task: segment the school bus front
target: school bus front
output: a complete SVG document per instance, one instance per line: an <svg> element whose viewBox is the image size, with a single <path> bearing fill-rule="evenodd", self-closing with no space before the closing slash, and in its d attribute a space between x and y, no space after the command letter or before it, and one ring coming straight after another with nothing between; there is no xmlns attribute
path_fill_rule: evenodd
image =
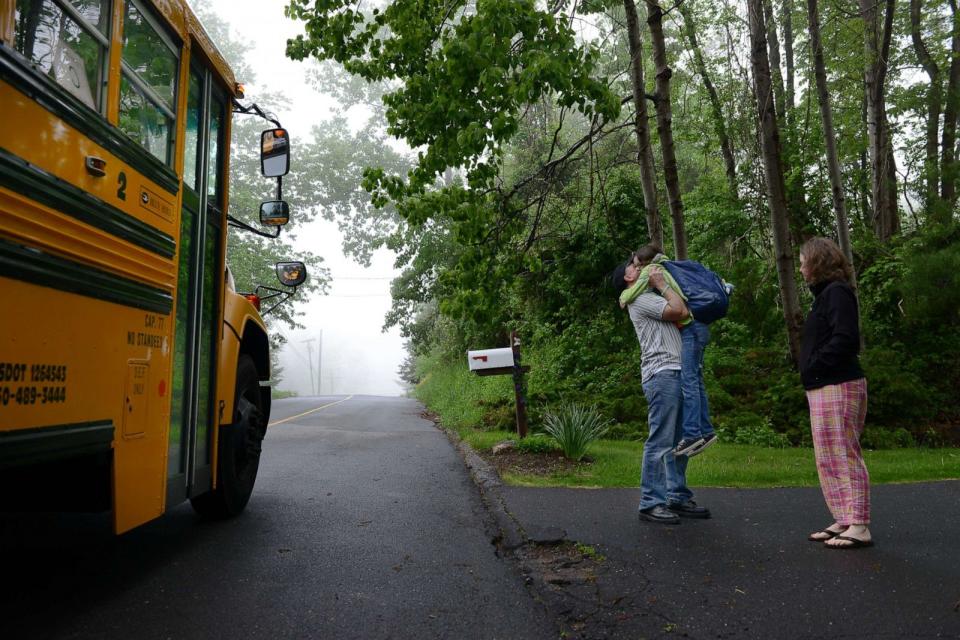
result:
<svg viewBox="0 0 960 640"><path fill-rule="evenodd" d="M224 515L244 508L256 473L256 460L243 460L236 448L263 434L269 411L269 390L259 384L270 377L265 326L254 306L228 286L224 252L227 223L230 125L236 85L232 73L185 2L136 0L0 0L0 291L7 307L0 317L0 509L113 509L115 531L122 532L158 516L171 506L190 498L201 512ZM230 459L227 472L217 466L223 451Z"/></svg>

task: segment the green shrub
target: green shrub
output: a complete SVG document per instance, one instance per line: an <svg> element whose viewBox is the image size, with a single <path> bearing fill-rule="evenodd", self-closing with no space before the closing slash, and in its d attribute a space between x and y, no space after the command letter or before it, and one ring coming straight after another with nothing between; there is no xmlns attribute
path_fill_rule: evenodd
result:
<svg viewBox="0 0 960 640"><path fill-rule="evenodd" d="M898 428L894 430L879 428L866 428L861 438L861 447L868 449L888 449L905 448L915 446L916 442L910 432L903 428Z"/></svg>
<svg viewBox="0 0 960 640"><path fill-rule="evenodd" d="M532 367L526 379L529 424L544 424L543 409L567 402L593 406L596 412L612 419L604 438L641 441L646 434L647 406L640 383L640 352L632 322L616 304L607 273L637 242L637 218L626 215L634 203L635 191L620 191L625 201L610 204L611 217L596 217L596 223L611 233L576 233L561 236L522 268L523 276L504 287L497 307L510 313L471 317L439 311L436 302L413 329L415 396L441 417L445 425L460 430L515 430L514 397L510 376L479 378L467 372L463 349L507 345L510 328L521 332L524 364ZM960 445L960 366L960 333L954 328L960 320L960 288L952 286L960 266L960 224L948 227L907 231L887 243L879 243L869 231L854 235L862 327L866 348L861 360L869 385L866 444L872 447ZM755 442L779 447L784 435L794 445L810 446L809 411L799 376L789 358L777 283L767 259L744 250L741 239L742 213L711 190L698 188L690 196L691 254L736 284L729 316L711 326L712 341L705 354L705 376L712 418L727 442ZM802 307L808 310L812 301L807 290L800 290ZM442 287L432 293L449 298L451 293Z"/></svg>
<svg viewBox="0 0 960 640"><path fill-rule="evenodd" d="M753 425L763 422L764 418L758 414L745 409L737 411L733 411L718 415L713 416L713 422L718 431L721 431L728 436L730 441L741 428L745 429L749 428Z"/></svg>
<svg viewBox="0 0 960 640"><path fill-rule="evenodd" d="M705 378L705 382L710 410L712 415L716 415L735 410L738 404L735 398L725 389L721 385L713 376Z"/></svg>
<svg viewBox="0 0 960 640"><path fill-rule="evenodd" d="M480 400L476 403L483 411L479 428L486 431L508 431L515 430L516 426L516 410L514 404L506 399Z"/></svg>
<svg viewBox="0 0 960 640"><path fill-rule="evenodd" d="M477 428L484 423L484 415L489 406L505 406L514 396L509 376L497 376L479 377L467 370L465 358L450 359L441 355L431 355L418 358L418 366L425 372L420 383L413 389L414 396L434 412L440 415L445 426L458 431ZM511 431L515 429L512 422L506 427L506 413L502 408L499 422L503 424L505 429Z"/></svg>
<svg viewBox="0 0 960 640"><path fill-rule="evenodd" d="M647 424L639 421L626 421L628 422L612 423L607 431L604 435L604 439L617 440L643 440L646 438Z"/></svg>
<svg viewBox="0 0 960 640"><path fill-rule="evenodd" d="M960 270L960 244L954 244L941 250L932 252L928 251L918 252L905 257L905 276L903 280L903 309L906 320L915 325L936 324L950 324L955 326L960 317L960 287L955 286L957 274Z"/></svg>
<svg viewBox="0 0 960 640"><path fill-rule="evenodd" d="M549 453L557 451L558 447L556 442L542 434L535 434L528 437L518 440L516 444L516 449L522 453L537 454Z"/></svg>
<svg viewBox="0 0 960 640"><path fill-rule="evenodd" d="M914 425L926 425L936 412L936 403L931 396L931 389L922 379L917 370L924 363L911 359L908 349L868 348L862 359L862 363L868 382L868 409L867 420L869 425L881 425L885 427L902 427L909 428Z"/></svg>
<svg viewBox="0 0 960 640"><path fill-rule="evenodd" d="M740 414L737 421L730 423L737 428L733 432L726 427L718 428L718 435L722 441L732 442L736 444L741 444L771 448L783 448L789 446L790 442L786 435L775 431L768 420L754 414Z"/></svg>
<svg viewBox="0 0 960 640"><path fill-rule="evenodd" d="M624 397L615 397L608 405L603 408L606 414L611 416L618 422L625 423L647 414L647 402L645 397L642 392L638 392Z"/></svg>
<svg viewBox="0 0 960 640"><path fill-rule="evenodd" d="M594 407L573 403L562 406L558 411L549 411L545 413L543 423L543 431L549 436L555 440L567 458L578 461L585 455L588 445L594 440L603 436L609 427L610 421L604 419Z"/></svg>
<svg viewBox="0 0 960 640"><path fill-rule="evenodd" d="M957 436L955 430L948 426L937 429L932 427L928 429L917 438L917 444L924 447L935 448L951 446L952 442L948 434L952 434L955 439Z"/></svg>

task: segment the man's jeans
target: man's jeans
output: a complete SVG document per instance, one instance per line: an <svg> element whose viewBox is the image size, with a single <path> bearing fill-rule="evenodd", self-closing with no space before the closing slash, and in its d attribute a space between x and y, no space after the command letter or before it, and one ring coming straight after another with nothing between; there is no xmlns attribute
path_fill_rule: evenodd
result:
<svg viewBox="0 0 960 640"><path fill-rule="evenodd" d="M703 378L703 369L704 351L710 339L710 328L704 323L693 321L681 330L681 387L683 398L682 438L686 440L695 440L713 433L714 429L710 421L708 401Z"/></svg>
<svg viewBox="0 0 960 640"><path fill-rule="evenodd" d="M649 435L644 446L641 475L641 499L639 508L643 510L662 504L684 502L692 498L692 493L686 486L685 472L688 460L686 456L675 457L672 451L681 438L682 399L679 370L662 370L643 383L643 390L649 406L648 416Z"/></svg>

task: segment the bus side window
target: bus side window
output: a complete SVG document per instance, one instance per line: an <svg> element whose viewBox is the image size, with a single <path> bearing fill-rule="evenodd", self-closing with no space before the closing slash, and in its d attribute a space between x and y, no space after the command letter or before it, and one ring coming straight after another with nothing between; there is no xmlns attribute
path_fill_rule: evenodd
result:
<svg viewBox="0 0 960 640"><path fill-rule="evenodd" d="M174 157L175 113L179 48L155 18L135 0L126 0L123 28L122 70L120 86L120 107L119 128L166 164L172 166Z"/></svg>
<svg viewBox="0 0 960 640"><path fill-rule="evenodd" d="M106 63L109 44L110 0L16 0L14 47L41 72L47 75L79 100L91 108L102 112L103 100L106 84Z"/></svg>
<svg viewBox="0 0 960 640"><path fill-rule="evenodd" d="M200 151L200 130L201 108L203 100L203 80L196 70L191 69L188 88L185 135L184 174L183 178L184 184L196 192L200 190L200 176L199 168L201 164Z"/></svg>
<svg viewBox="0 0 960 640"><path fill-rule="evenodd" d="M211 97L210 110L209 135L210 140L207 166L208 176L207 187L208 203L213 205L219 210L222 206L221 198L222 190L223 151L225 146L223 140L225 129L224 125L226 102L220 91L215 89Z"/></svg>

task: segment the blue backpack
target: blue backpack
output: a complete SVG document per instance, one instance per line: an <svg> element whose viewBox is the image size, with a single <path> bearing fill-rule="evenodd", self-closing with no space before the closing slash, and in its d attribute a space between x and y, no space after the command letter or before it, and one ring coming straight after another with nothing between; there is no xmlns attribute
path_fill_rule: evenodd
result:
<svg viewBox="0 0 960 640"><path fill-rule="evenodd" d="M718 275L698 262L690 260L666 261L661 263L673 277L687 298L687 305L694 318L698 321L708 324L724 317L727 313L729 302L729 295L724 282Z"/></svg>

